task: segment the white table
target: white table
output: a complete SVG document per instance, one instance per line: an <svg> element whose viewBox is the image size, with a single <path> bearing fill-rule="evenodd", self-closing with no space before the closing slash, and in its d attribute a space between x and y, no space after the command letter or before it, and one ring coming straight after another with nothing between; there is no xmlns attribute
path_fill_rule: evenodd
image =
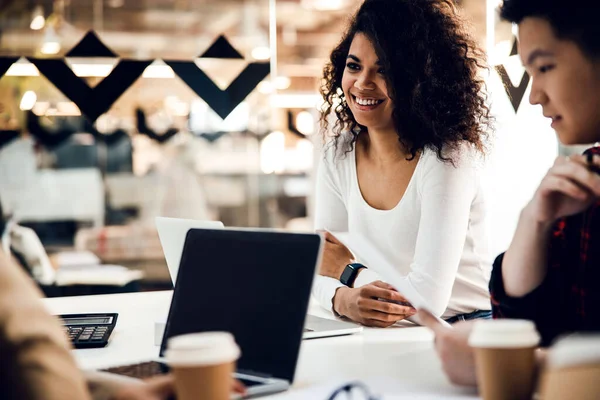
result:
<svg viewBox="0 0 600 400"><path fill-rule="evenodd" d="M292 399L309 397L302 391L308 388L357 379L375 382L375 390L381 393L396 393L400 396L408 391L419 393L418 398L412 395L406 398L420 399L449 398L477 398L471 390L458 388L450 385L443 374L439 361L433 350L432 334L425 328L411 326L407 324L384 329L366 328L361 334L339 337L308 340L303 341L293 389L283 394L270 396L269 399ZM119 312L118 321L108 346L101 349L73 350L74 354L82 369L93 369L133 363L150 359L158 355L159 347L154 345L154 325L156 321L164 321L168 313L172 291L153 292L44 299L45 304L52 314L108 312ZM331 314L312 303L309 314L330 318L334 318Z"/></svg>

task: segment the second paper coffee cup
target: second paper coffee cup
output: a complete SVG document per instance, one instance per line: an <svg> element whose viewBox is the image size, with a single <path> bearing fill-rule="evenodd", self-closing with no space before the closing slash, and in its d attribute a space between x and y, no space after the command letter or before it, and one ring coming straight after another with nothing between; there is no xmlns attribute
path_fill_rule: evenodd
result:
<svg viewBox="0 0 600 400"><path fill-rule="evenodd" d="M231 394L232 382L235 363L240 355L240 350L231 334L226 332L209 332L189 334L169 338L165 357L174 374L177 400L196 400L200 399L221 400L228 400Z"/></svg>
<svg viewBox="0 0 600 400"><path fill-rule="evenodd" d="M547 361L547 365L543 376L541 388L541 398L545 400L559 400L564 399L593 400L600 398L600 334L587 334L568 337L561 339L550 348Z"/></svg>
<svg viewBox="0 0 600 400"><path fill-rule="evenodd" d="M535 348L539 345L540 338L535 326L531 321L521 320L486 320L476 322L469 338L469 344L475 351L477 378L480 393L484 400L530 400L534 391L536 367L535 362Z"/></svg>

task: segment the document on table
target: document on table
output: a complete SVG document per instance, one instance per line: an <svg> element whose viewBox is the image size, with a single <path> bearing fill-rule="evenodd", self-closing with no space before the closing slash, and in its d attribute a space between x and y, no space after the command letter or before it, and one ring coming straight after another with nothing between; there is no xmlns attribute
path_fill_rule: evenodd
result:
<svg viewBox="0 0 600 400"><path fill-rule="evenodd" d="M362 382L376 399L381 400L438 400L442 399L447 400L478 400L480 398L474 390L462 388L458 388L449 384L445 387L438 386L433 388L421 386L423 385L410 386L403 384L399 384L398 380L386 377L376 377L367 379ZM328 400L335 390L351 382L337 379L330 382L299 390L294 390L269 397L275 400L303 400L307 399L322 400ZM350 395L336 397L336 400L351 399L366 399L362 390L358 389L353 389Z"/></svg>
<svg viewBox="0 0 600 400"><path fill-rule="evenodd" d="M356 233L351 234L347 232L330 232L352 251L356 252L365 258L369 260L369 268L377 272L391 285L411 303L415 308L420 309L431 310L426 301L413 287L408 280L399 273L363 235ZM438 317L436 317L442 325L451 326L446 322Z"/></svg>

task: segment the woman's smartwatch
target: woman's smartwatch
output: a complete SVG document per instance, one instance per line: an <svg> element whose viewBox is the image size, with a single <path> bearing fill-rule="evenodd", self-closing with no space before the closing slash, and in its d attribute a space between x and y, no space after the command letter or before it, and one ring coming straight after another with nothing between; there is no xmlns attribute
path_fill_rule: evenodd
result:
<svg viewBox="0 0 600 400"><path fill-rule="evenodd" d="M359 271L364 268L368 268L366 266L360 263L351 263L346 266L340 278L340 282L345 285L352 288L357 277Z"/></svg>

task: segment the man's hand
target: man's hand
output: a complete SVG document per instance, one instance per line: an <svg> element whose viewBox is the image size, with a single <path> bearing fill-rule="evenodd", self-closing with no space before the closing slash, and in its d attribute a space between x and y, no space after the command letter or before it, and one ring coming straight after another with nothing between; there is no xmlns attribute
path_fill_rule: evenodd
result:
<svg viewBox="0 0 600 400"><path fill-rule="evenodd" d="M119 391L113 398L113 400L165 400L175 394L174 381L173 376L171 374L152 378L140 384L138 384L127 386Z"/></svg>
<svg viewBox="0 0 600 400"><path fill-rule="evenodd" d="M590 169L600 167L600 156L590 157L591 165L585 156L575 155L568 157L558 157L543 179L529 204L525 207L529 214L538 223L551 224L559 218L576 214L583 211L600 198L600 176Z"/></svg>
<svg viewBox="0 0 600 400"><path fill-rule="evenodd" d="M416 314L416 310L409 304L407 300L390 285L380 281L376 281L371 284L356 288L341 287L336 292L333 299L334 310L339 314L364 325L374 327L388 327L399 321ZM395 304L399 302L406 304L406 305Z"/></svg>
<svg viewBox="0 0 600 400"><path fill-rule="evenodd" d="M166 400L175 395L175 388L173 375L171 374L166 375L150 379L141 384L137 384L126 387L118 392L113 398L113 400ZM245 387L237 380L232 380L232 392L244 395L246 391Z"/></svg>
<svg viewBox="0 0 600 400"><path fill-rule="evenodd" d="M339 280L346 266L354 261L354 256L350 250L344 245L333 235L327 231L319 231L324 235L325 241L322 260L319 271L319 275L327 276Z"/></svg>
<svg viewBox="0 0 600 400"><path fill-rule="evenodd" d="M474 352L472 348L468 345L468 338L473 328L474 321L459 322L453 325L452 328L442 325L435 317L425 310L419 309L418 316L421 323L434 331L435 337L435 348L441 360L444 372L453 384L465 386L477 386Z"/></svg>

